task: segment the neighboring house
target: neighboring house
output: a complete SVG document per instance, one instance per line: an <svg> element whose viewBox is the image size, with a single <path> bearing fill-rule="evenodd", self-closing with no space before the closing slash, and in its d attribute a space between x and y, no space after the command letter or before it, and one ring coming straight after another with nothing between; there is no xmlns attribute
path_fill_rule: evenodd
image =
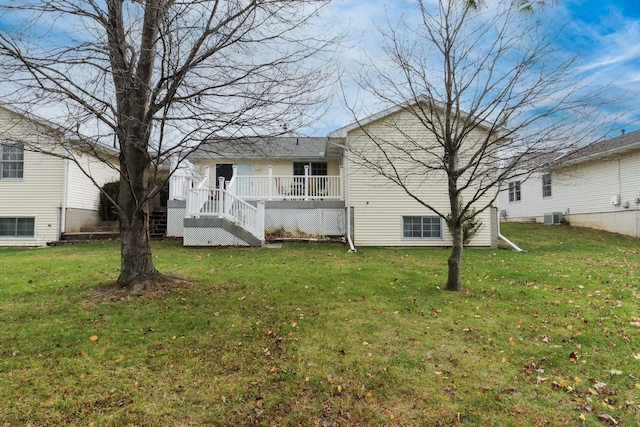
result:
<svg viewBox="0 0 640 427"><path fill-rule="evenodd" d="M559 224L566 221L572 225L594 228L639 237L640 230L640 130L571 151L552 161L547 170L536 173L527 179L518 179L505 183L499 198L500 214L503 220L512 221L543 222L549 224Z"/></svg>
<svg viewBox="0 0 640 427"><path fill-rule="evenodd" d="M55 125L41 119L0 107L0 246L38 246L59 240L64 232L79 231L81 227L98 223L99 190L83 172L80 166L91 174L92 178L99 184L118 179L118 170L107 166L92 155L73 151L78 163L56 156L32 150L38 146L54 150L62 150L57 143L65 137L64 131ZM114 153L104 147L104 155L112 157L115 163Z"/></svg>
<svg viewBox="0 0 640 427"><path fill-rule="evenodd" d="M402 118L412 127L412 117L399 107L370 117L330 133L326 138L293 137L211 142L192 155L181 169L170 179L170 196L168 204L168 236L184 236L184 244L190 246L260 245L269 237L305 237L338 236L344 238L352 249L356 246L425 246L442 247L452 245L451 236L443 220L411 198L399 187L368 169L358 166L350 157L351 151L369 143L361 130L361 125L383 133L386 121ZM446 179L431 179L420 182L419 192L440 210L447 212L449 204ZM469 246L492 247L497 244L497 217L495 209L488 209L480 215L483 225Z"/></svg>

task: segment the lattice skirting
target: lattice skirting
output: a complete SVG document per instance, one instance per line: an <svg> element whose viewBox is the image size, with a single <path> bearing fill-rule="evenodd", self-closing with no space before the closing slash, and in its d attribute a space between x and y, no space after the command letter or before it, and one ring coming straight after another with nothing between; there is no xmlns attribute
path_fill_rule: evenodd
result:
<svg viewBox="0 0 640 427"><path fill-rule="evenodd" d="M168 201L167 218L167 230L166 235L169 237L183 237L183 222L186 215L186 202L182 201Z"/></svg>
<svg viewBox="0 0 640 427"><path fill-rule="evenodd" d="M345 212L343 208L299 208L293 209L267 208L265 222L265 233L273 235L283 234L294 236L304 236L308 235L319 236L342 236L346 234Z"/></svg>

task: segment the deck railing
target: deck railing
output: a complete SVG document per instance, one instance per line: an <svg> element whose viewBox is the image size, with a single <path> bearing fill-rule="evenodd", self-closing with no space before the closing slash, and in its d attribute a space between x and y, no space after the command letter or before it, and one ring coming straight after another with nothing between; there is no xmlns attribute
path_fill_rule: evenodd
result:
<svg viewBox="0 0 640 427"><path fill-rule="evenodd" d="M224 189L224 185L216 189L193 189L189 191L189 196L187 199L187 217L207 217L215 216L220 218L224 218L238 225L260 239L264 240L264 202L260 202L254 206L235 196L229 191Z"/></svg>
<svg viewBox="0 0 640 427"><path fill-rule="evenodd" d="M236 176L235 188L236 194L243 199L252 200L342 200L342 189L340 176Z"/></svg>
<svg viewBox="0 0 640 427"><path fill-rule="evenodd" d="M305 168L305 175L274 175L270 165L268 176L237 176L237 170L234 166L232 179L224 186L228 191L241 199L254 201L259 200L267 201L292 200L343 200L344 196L343 191L342 173L338 175L321 176L309 174L308 168ZM208 171L200 179L178 175L172 176L170 182L170 200L185 200L188 192L191 188L200 189L209 187Z"/></svg>

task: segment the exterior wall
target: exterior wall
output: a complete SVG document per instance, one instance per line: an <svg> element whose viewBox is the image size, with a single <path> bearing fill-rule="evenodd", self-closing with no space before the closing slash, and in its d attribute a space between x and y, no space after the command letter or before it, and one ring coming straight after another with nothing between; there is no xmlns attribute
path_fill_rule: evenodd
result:
<svg viewBox="0 0 640 427"><path fill-rule="evenodd" d="M350 205L353 209L353 228L354 244L358 246L432 246L436 247L451 246L452 239L444 221L442 225L443 239L403 239L403 216L435 216L435 214L407 195L401 187L368 168L358 164L357 158L353 158L349 167ZM406 182L419 197L443 213L450 212L447 183L444 174L433 174L426 179L422 175ZM403 129L403 133L411 135L417 140L425 138L424 128L409 114L401 115L397 113L392 116L367 124L369 133L389 140L404 141L404 137L392 126L385 125L387 120L392 120ZM347 134L347 144L354 153L349 156L356 157L361 153L369 156L376 156L369 148L374 145L361 129L355 129ZM479 215L483 224L480 230L469 246L488 247L493 245L491 213L489 209ZM402 161L407 155L398 154L398 160L394 161L394 167L403 170L415 168L415 164ZM487 198L482 204L489 203Z"/></svg>
<svg viewBox="0 0 640 427"><path fill-rule="evenodd" d="M24 150L24 175L22 179L13 180L5 179L0 179L0 217L35 217L35 238L6 238L0 237L0 246L39 246L59 239L60 232L61 210L63 194L64 170L64 161L52 156ZM29 137L36 134L33 122L7 110L0 109L0 133L3 142L27 138L32 142L38 142L35 136Z"/></svg>
<svg viewBox="0 0 640 427"><path fill-rule="evenodd" d="M70 161L68 164L68 176L67 207L71 209L98 210L100 194L99 190L76 163ZM119 171L107 165L98 159L85 155L83 159L81 156L78 160L85 171L89 173L99 186L101 186L108 182L112 182L119 179Z"/></svg>
<svg viewBox="0 0 640 427"><path fill-rule="evenodd" d="M541 174L537 174L521 185L521 202L508 202L507 182L499 197L499 209L506 212L508 221L518 221L524 218L535 218L542 223L544 213L561 212L572 225L590 227L633 236L637 235L638 223L636 216L636 198L640 197L640 150L611 158L588 161L569 167L559 168L551 171L552 185L552 196L546 198L542 198L542 189ZM620 205L611 204L611 198L614 193L620 194Z"/></svg>
<svg viewBox="0 0 640 427"><path fill-rule="evenodd" d="M100 219L98 210L78 209L66 209L66 223L65 232L80 232L82 227L91 226L100 223Z"/></svg>

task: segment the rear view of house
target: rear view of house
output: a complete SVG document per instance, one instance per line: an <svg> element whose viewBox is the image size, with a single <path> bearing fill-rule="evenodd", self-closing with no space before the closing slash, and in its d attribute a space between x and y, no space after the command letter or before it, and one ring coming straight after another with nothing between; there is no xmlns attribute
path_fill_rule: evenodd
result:
<svg viewBox="0 0 640 427"><path fill-rule="evenodd" d="M98 208L99 190L87 176L85 171L99 184L118 179L118 174L114 154L105 147L102 155L112 157L111 166L87 153L64 151L59 143L66 138L64 131L56 126L41 119L0 107L0 246L40 246L60 239L63 232L79 231L81 227L99 222ZM38 146L54 154L37 151ZM77 162L63 158L72 156Z"/></svg>
<svg viewBox="0 0 640 427"><path fill-rule="evenodd" d="M353 150L360 152L373 142L363 136L361 125L392 138L401 138L403 131L389 133L388 121L407 123L407 131L415 132L418 128L413 117L401 108L394 108L335 131L322 138L295 137L261 138L209 141L189 157L171 178L168 206L168 236L183 236L186 246L262 245L268 237L342 237L352 249L356 246L421 246L444 247L452 245L452 239L443 219L406 194L403 189L366 168L359 167L353 157ZM446 177L434 175L416 180L417 192L442 212L450 211ZM483 225L468 246L491 247L496 246L497 234L495 209L488 209L479 214ZM492 199L488 196L480 201L489 204ZM417 139L422 138L424 133L417 132Z"/></svg>

